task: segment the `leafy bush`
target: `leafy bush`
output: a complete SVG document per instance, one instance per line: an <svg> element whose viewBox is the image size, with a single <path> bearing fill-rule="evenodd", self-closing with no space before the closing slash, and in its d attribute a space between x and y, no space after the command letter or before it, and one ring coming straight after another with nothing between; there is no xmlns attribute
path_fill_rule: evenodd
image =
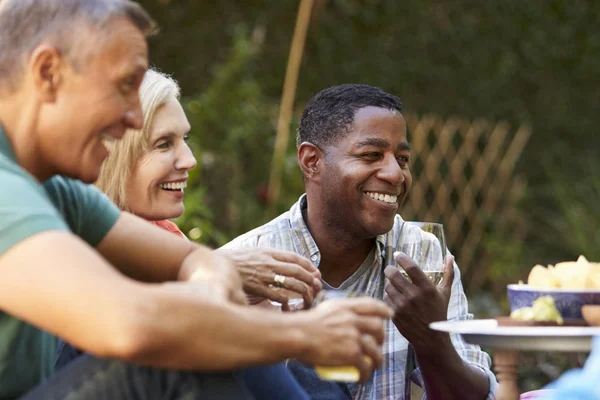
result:
<svg viewBox="0 0 600 400"><path fill-rule="evenodd" d="M600 166L597 155L594 151L574 153L564 150L553 154L552 159L557 161L546 165L547 178L546 183L536 188L528 202L529 210L528 215L532 229L529 235L529 241L536 243L536 250L533 254L536 258L549 263L566 260L575 260L581 253L591 261L600 261Z"/></svg>
<svg viewBox="0 0 600 400"><path fill-rule="evenodd" d="M265 209L268 199L268 180L272 155L278 106L278 99L267 98L255 78L255 60L260 52L260 35L251 35L243 28L237 28L229 61L215 69L214 80L203 93L185 101L191 126L190 143L199 162L197 168L191 175L185 201L186 212L177 222L190 237L213 246L218 246L266 221ZM295 158L290 150L284 173L281 205L288 207L302 191L300 175L295 164ZM290 148L294 141L290 139Z"/></svg>

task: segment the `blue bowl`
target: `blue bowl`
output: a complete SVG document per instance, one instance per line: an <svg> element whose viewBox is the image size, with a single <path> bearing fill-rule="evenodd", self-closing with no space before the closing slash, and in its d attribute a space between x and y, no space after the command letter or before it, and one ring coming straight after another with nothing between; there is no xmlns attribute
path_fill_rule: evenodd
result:
<svg viewBox="0 0 600 400"><path fill-rule="evenodd" d="M582 319L581 309L583 305L589 304L600 305L600 290L578 290L556 289L540 289L532 288L527 285L511 284L507 286L507 295L511 311L524 307L530 307L537 298L543 296L549 296L553 298L556 308L564 319Z"/></svg>

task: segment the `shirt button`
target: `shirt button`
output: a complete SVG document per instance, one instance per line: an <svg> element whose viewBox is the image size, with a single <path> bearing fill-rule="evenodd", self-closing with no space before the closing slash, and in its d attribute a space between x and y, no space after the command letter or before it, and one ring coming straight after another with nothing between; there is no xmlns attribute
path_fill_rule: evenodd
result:
<svg viewBox="0 0 600 400"><path fill-rule="evenodd" d="M312 261L316 261L318 257L315 253L314 255L313 255L310 257Z"/></svg>

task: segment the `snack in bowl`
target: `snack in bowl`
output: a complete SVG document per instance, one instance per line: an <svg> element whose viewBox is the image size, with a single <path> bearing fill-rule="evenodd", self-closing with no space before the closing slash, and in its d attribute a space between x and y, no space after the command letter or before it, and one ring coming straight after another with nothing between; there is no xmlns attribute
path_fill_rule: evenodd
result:
<svg viewBox="0 0 600 400"><path fill-rule="evenodd" d="M563 319L555 306L554 301L551 296L543 296L536 299L533 303L531 307L523 307L515 310L511 313L510 317L517 320L525 321L548 322L556 322L559 326L564 323Z"/></svg>
<svg viewBox="0 0 600 400"><path fill-rule="evenodd" d="M553 300L556 308L565 321L583 320L581 309L583 305L592 304L600 305L600 263L589 262L585 257L580 256L577 261L559 263L545 267L541 265L534 266L528 276L527 284L512 284L507 286L507 293L511 312L524 307L530 307L537 298L549 295Z"/></svg>
<svg viewBox="0 0 600 400"><path fill-rule="evenodd" d="M575 289L579 290L592 289L596 290L600 289L600 263L591 263L582 255L574 262L564 262L558 263L554 266L550 265L546 268L539 264L533 267L529 274L527 283L531 288L548 289L558 288L567 289Z"/></svg>
<svg viewBox="0 0 600 400"><path fill-rule="evenodd" d="M600 326L600 305L583 305L582 308L582 314L585 321L591 326Z"/></svg>

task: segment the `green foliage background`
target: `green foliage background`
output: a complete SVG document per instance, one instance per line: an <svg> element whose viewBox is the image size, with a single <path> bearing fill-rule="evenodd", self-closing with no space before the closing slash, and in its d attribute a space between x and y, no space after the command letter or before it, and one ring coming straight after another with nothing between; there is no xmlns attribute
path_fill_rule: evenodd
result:
<svg viewBox="0 0 600 400"><path fill-rule="evenodd" d="M598 257L598 161L599 135L598 91L600 78L600 9L593 0L472 1L392 0L330 0L312 19L298 86L297 113L314 93L328 86L345 82L364 82L382 87L402 97L407 111L432 112L442 116L458 115L469 118L505 119L514 126L530 122L534 133L516 171L529 181L527 196L522 206L529 234L521 252L513 244L508 263L529 267L531 261L546 263L584 253ZM216 246L265 220L264 200L279 100L298 4L291 0L270 0L170 1L147 0L141 2L158 21L162 32L151 40L151 62L181 82L193 128L192 135L200 165L194 179L201 191L188 198L188 211L180 223L190 228L204 222L203 241ZM302 192L301 180L294 164L293 142L290 145L281 211Z"/></svg>
<svg viewBox="0 0 600 400"><path fill-rule="evenodd" d="M374 84L402 97L406 111L507 121L513 126L530 123L534 132L516 170L528 182L526 196L519 208L527 231L525 240L516 241L509 235L483 238L487 248L495 256L487 268L489 280L482 288L466 288L478 316L505 311L504 285L525 278L534 263L548 264L585 254L589 259L600 261L600 137L596 132L600 122L599 104L600 70L600 8L594 0L494 0L484 1L462 0L330 0L312 19L298 85L296 118L311 95L331 85L349 82ZM280 95L298 4L293 0L196 1L172 0L169 5L157 0L141 2L158 21L162 32L151 40L151 62L180 81L192 127L192 143L200 164L192 177L193 188L186 197L186 213L178 222L186 232L201 233L198 240L215 247L266 221L265 199ZM284 175L283 197L277 207L282 212L302 193L302 182L295 163L294 145L291 139ZM558 373L528 373L523 386L535 388ZM536 358L537 366L551 360Z"/></svg>

